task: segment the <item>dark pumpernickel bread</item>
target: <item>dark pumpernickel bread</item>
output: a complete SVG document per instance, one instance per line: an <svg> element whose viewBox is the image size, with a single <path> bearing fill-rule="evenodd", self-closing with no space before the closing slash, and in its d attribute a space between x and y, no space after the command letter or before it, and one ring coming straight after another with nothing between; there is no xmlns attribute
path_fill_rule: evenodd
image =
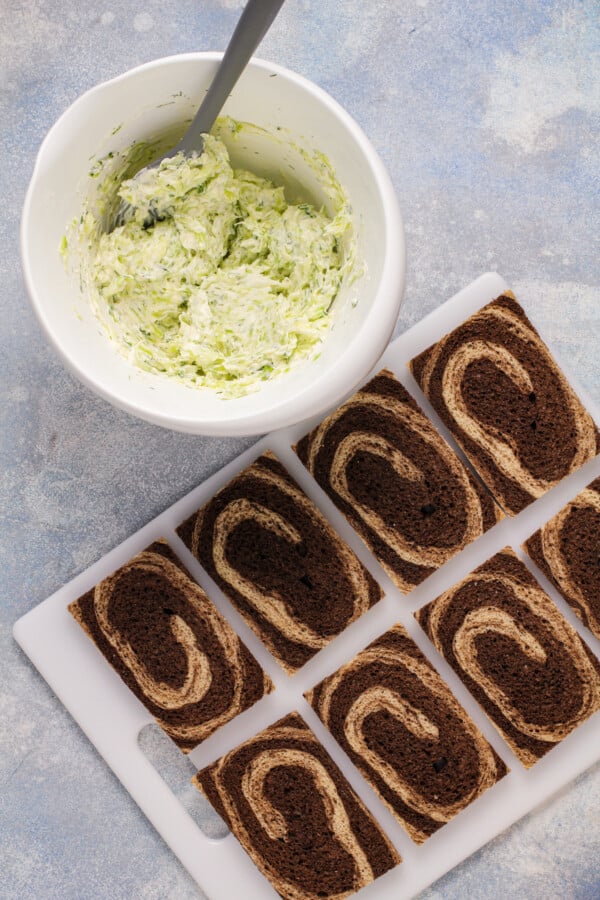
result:
<svg viewBox="0 0 600 900"><path fill-rule="evenodd" d="M399 623L371 644L349 663L305 695L308 701L357 767L415 841L420 844L504 776L508 769L457 702L447 686Z"/></svg>
<svg viewBox="0 0 600 900"><path fill-rule="evenodd" d="M411 361L410 368L423 391L502 507L508 514L516 514L600 451L600 433L512 293L508 292L490 303L437 343Z"/></svg>
<svg viewBox="0 0 600 900"><path fill-rule="evenodd" d="M296 453L309 471L362 537L396 585L404 592L410 591L444 563L495 524L503 515L489 494L469 472L431 424L414 400L390 371L383 370L297 444Z"/></svg>
<svg viewBox="0 0 600 900"><path fill-rule="evenodd" d="M600 641L600 478L596 478L556 515L526 541L523 548L554 585L587 627Z"/></svg>
<svg viewBox="0 0 600 900"><path fill-rule="evenodd" d="M401 862L399 855L318 740L297 713L291 713L196 774L192 782L206 796L258 868L284 900L313 900L317 897L342 899L349 896Z"/></svg>
<svg viewBox="0 0 600 900"><path fill-rule="evenodd" d="M267 453L238 475L202 508L177 529L179 536L286 670L294 672L381 598L381 588L272 453Z"/></svg>
<svg viewBox="0 0 600 900"><path fill-rule="evenodd" d="M577 727L600 709L600 665L531 574L510 548L505 548L456 585L415 614L436 647L462 679L524 765L530 767Z"/></svg>
<svg viewBox="0 0 600 900"><path fill-rule="evenodd" d="M272 690L272 682L165 542L160 539L70 605L70 612L126 684L183 752L188 752L219 728Z"/></svg>

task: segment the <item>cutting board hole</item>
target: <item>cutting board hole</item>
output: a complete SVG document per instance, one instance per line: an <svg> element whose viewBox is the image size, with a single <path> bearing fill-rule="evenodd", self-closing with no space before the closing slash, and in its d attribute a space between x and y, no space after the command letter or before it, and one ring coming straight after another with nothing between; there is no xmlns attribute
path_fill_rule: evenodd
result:
<svg viewBox="0 0 600 900"><path fill-rule="evenodd" d="M229 834L229 830L221 818L209 803L191 783L191 779L197 770L189 759L183 754L157 724L151 723L142 728L138 735L138 745L141 751L161 777L204 835L212 840L220 840Z"/></svg>

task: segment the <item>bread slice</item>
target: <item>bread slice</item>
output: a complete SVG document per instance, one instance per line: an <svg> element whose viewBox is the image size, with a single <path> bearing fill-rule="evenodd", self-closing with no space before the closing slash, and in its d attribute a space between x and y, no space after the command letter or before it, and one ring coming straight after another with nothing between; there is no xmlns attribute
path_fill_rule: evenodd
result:
<svg viewBox="0 0 600 900"><path fill-rule="evenodd" d="M415 841L420 844L502 778L509 770L471 720L403 627L397 624L362 651L349 663L304 695L335 738L373 788Z"/></svg>
<svg viewBox="0 0 600 900"><path fill-rule="evenodd" d="M600 477L592 482L558 513L538 530L523 544L523 548L571 606L575 613L600 641Z"/></svg>
<svg viewBox="0 0 600 900"><path fill-rule="evenodd" d="M294 449L308 470L361 536L399 589L407 593L502 518L502 512L485 489L471 474L436 430L411 396L390 371L383 370L312 431L300 440Z"/></svg>
<svg viewBox="0 0 600 900"><path fill-rule="evenodd" d="M193 579L165 541L161 540L154 543L69 606L69 611L121 678L183 752L187 753L221 726L252 705L273 689L271 681L201 588Z"/></svg>
<svg viewBox="0 0 600 900"><path fill-rule="evenodd" d="M314 900L318 897L340 900L351 895L397 865L402 860L374 819L346 781L340 770L299 715L292 712L198 773L192 783L206 796L262 873L284 900Z"/></svg>
<svg viewBox="0 0 600 900"><path fill-rule="evenodd" d="M600 664L511 548L505 548L483 564L459 583L417 612L415 616L439 651L461 678L493 722L524 766L530 767L600 708Z"/></svg>
<svg viewBox="0 0 600 900"><path fill-rule="evenodd" d="M452 332L411 361L410 369L430 402L506 513L514 515L600 452L600 433L513 294L508 292L482 308Z"/></svg>
<svg viewBox="0 0 600 900"><path fill-rule="evenodd" d="M202 508L176 529L181 538L287 672L292 674L382 597L381 588L272 453L265 453L237 476Z"/></svg>

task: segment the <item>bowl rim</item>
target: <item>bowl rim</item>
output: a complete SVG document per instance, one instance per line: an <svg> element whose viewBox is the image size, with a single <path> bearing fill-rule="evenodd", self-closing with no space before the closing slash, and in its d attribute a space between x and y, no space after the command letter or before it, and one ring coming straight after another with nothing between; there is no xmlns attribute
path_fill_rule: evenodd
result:
<svg viewBox="0 0 600 900"><path fill-rule="evenodd" d="M216 51L197 51L161 57L141 64L95 85L77 97L62 113L47 132L38 150L23 205L20 228L21 260L25 283L34 312L49 342L69 370L85 385L108 402L138 418L172 430L208 436L249 436L283 428L321 414L343 400L376 364L392 336L404 293L406 270L406 245L403 221L393 184L383 162L360 126L338 101L308 78L276 63L253 56L247 66L277 74L298 85L332 113L350 134L367 162L378 188L384 219L385 246L380 281L368 316L335 363L291 399L284 399L266 409L252 410L234 417L200 418L196 415L169 414L128 398L123 391L116 393L105 386L102 380L91 377L58 340L46 311L46 305L40 302L34 279L28 235L32 203L45 154L66 120L76 114L79 107L89 102L90 97L112 88L120 82L149 69L191 61L219 62L223 54Z"/></svg>

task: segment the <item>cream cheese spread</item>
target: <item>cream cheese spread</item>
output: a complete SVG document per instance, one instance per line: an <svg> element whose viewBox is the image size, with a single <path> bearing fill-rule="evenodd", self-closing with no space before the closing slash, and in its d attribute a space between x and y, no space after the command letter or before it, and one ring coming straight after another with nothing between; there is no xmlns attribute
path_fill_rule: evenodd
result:
<svg viewBox="0 0 600 900"><path fill-rule="evenodd" d="M280 375L298 360L315 357L330 326L332 305L352 260L352 222L346 198L339 187L339 202L332 215L307 203L288 204L282 188L247 171L232 168L225 143L216 136L206 135L203 154L190 158L179 154L139 177L122 182L118 194L137 210L128 222L109 233L96 231L91 247L90 294L96 312L119 351L140 368L175 378L186 384L215 390L223 397L238 397L257 389L263 381ZM158 219L150 228L143 223L151 204Z"/></svg>

